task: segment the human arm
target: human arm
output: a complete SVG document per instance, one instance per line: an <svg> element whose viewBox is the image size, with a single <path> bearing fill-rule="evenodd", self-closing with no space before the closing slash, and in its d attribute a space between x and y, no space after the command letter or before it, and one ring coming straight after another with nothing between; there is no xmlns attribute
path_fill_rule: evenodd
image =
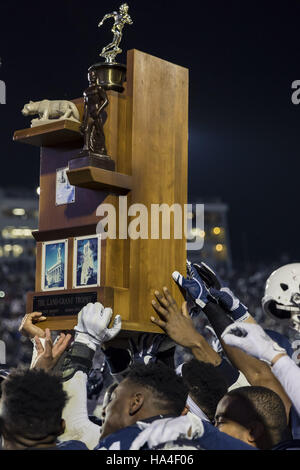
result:
<svg viewBox="0 0 300 470"><path fill-rule="evenodd" d="M284 354L277 357L277 360L273 361L272 371L282 385L284 389L289 397L298 415L300 416L300 397L299 393L300 387L300 369L289 356Z"/></svg>
<svg viewBox="0 0 300 470"><path fill-rule="evenodd" d="M272 372L282 385L298 413L300 416L300 398L299 394L300 384L300 369L281 347L269 337L259 325L242 324L236 323L225 330L222 336L225 343L235 348L239 348L243 351L259 359L268 363L271 367Z"/></svg>
<svg viewBox="0 0 300 470"><path fill-rule="evenodd" d="M22 318L20 326L19 331L21 335L27 338L31 341L33 345L33 349L31 363L31 367L36 360L38 353L35 340L34 339L36 335L39 339L43 346L45 345L45 331L37 325L47 319L41 312L33 312L28 314L27 314Z"/></svg>
<svg viewBox="0 0 300 470"><path fill-rule="evenodd" d="M59 436L59 441L63 441L78 440L85 443L87 447L91 450L98 444L100 437L100 433L101 427L89 420L88 416L87 401L87 373L79 370L69 380L63 383L63 388L68 396L68 401L63 411L62 416L66 426L63 434Z"/></svg>
<svg viewBox="0 0 300 470"><path fill-rule="evenodd" d="M77 324L75 327L75 340L66 357L62 366L62 372L63 388L68 394L69 398L68 402L63 411L63 418L66 424L65 432L59 439L64 441L73 439L80 440L86 444L89 449L93 449L99 441L100 435L100 427L89 420L87 406L87 393L86 388L88 372L91 368L95 352L104 342L108 341L117 335L121 328L121 320L120 316L116 316L112 327L108 328L112 315L112 310L109 308L105 308L99 303L92 304L90 303L82 309L78 316Z"/></svg>
<svg viewBox="0 0 300 470"><path fill-rule="evenodd" d="M31 364L31 368L42 369L48 372L54 368L60 358L67 348L69 344L71 339L71 335L62 333L60 335L57 339L53 345L50 330L46 328L44 342L42 343L41 339L37 336L34 338L37 354Z"/></svg>
<svg viewBox="0 0 300 470"><path fill-rule="evenodd" d="M58 437L60 441L78 440L84 442L92 450L97 443L100 435L100 428L88 419L87 404L87 393L86 388L87 378L87 374L80 370L74 374L70 380L64 382L63 387L68 396L68 400L61 417L65 420L66 426L64 433ZM34 339L36 350L36 356L32 362L31 368L41 368L48 372L53 369L62 355L65 351L71 339L71 334L65 335L61 333L54 346L52 342L50 330L46 328L45 333L45 338L40 338L36 335ZM71 350L76 353L76 347Z"/></svg>
<svg viewBox="0 0 300 470"><path fill-rule="evenodd" d="M187 305L185 301L180 310L175 300L170 293L167 287L163 287L163 293L155 291L156 300L152 300L152 306L160 318L151 317L151 322L159 326L173 341L182 346L189 348L196 359L206 362L212 363L214 366L221 364L221 358L218 354L207 342L201 334L197 332L187 310Z"/></svg>
<svg viewBox="0 0 300 470"><path fill-rule="evenodd" d="M46 317L40 312L34 312L27 314L23 317L19 328L19 332L24 336L30 339L33 339L36 335L40 338L45 338L46 335L44 330L38 326L38 324L46 320Z"/></svg>
<svg viewBox="0 0 300 470"><path fill-rule="evenodd" d="M166 335L160 334L142 333L135 337L129 338L128 345L123 345L123 348L103 345L102 350L111 375L115 381L120 382L124 379L129 371L130 366L134 363L138 362L143 364L147 364L150 362L162 362L174 368L174 361L175 343L169 339Z"/></svg>
<svg viewBox="0 0 300 470"><path fill-rule="evenodd" d="M273 374L269 366L265 363L251 356L236 348L231 347L223 341L222 334L233 322L229 315L230 312L217 303L206 283L195 269L192 270L193 277L191 280L187 280L178 272L173 273L173 278L177 284L187 290L196 303L200 296L200 306L210 322L216 334L220 340L223 349L232 365L242 372L251 385L260 386L264 386L271 389L279 395L285 405L287 416L289 415L291 403L281 384Z"/></svg>
<svg viewBox="0 0 300 470"><path fill-rule="evenodd" d="M229 388L233 385L239 377L239 373L227 360L222 358L208 343L206 340L196 329L191 318L188 313L186 301L179 310L175 300L165 286L161 294L158 290L155 293L156 300L152 300L152 306L159 316L159 320L151 316L151 321L161 327L169 336L176 343L191 350L191 352L195 358L200 361L210 363L219 369L226 381Z"/></svg>
<svg viewBox="0 0 300 470"><path fill-rule="evenodd" d="M245 321L251 323L256 322L252 316L245 305L238 299L230 289L230 288L226 286L224 282L217 274L214 270L205 263L201 262L200 264L195 263L189 267L195 270L191 271L192 277L195 271L205 283L209 289L210 294L214 297L221 306L230 316L234 321Z"/></svg>

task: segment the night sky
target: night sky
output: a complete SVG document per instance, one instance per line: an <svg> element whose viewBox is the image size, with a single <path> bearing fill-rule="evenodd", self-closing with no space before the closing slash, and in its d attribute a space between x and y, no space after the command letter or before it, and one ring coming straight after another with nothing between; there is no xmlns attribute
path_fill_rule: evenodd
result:
<svg viewBox="0 0 300 470"><path fill-rule="evenodd" d="M240 264L246 257L256 263L275 260L283 253L289 254L294 261L300 261L299 222L300 134L300 107L292 103L292 82L300 78L300 2L288 0L281 1L213 0L196 2L128 0L130 14L134 22L132 26L125 26L121 46L124 51L134 48L188 68L190 72L189 160L189 201L217 198L229 204L229 225L234 262ZM2 62L0 77L7 84L7 105L0 105L0 143L1 161L0 186L24 186L35 189L39 180L39 148L12 143L13 130L29 127L30 119L22 117L21 110L26 102L44 99L73 99L80 96L87 85L86 73L89 66L98 61L98 55L104 45L111 41L112 20L108 20L101 29L96 26L105 14L118 8L122 1L110 0L102 1L56 0L45 2L28 0L16 2L1 0L0 55ZM125 52L117 60L125 62Z"/></svg>

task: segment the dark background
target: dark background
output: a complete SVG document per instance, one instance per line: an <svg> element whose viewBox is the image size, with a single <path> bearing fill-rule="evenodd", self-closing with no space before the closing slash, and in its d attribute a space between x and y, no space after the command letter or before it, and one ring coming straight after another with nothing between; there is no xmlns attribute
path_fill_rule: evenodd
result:
<svg viewBox="0 0 300 470"><path fill-rule="evenodd" d="M300 4L298 0L271 1L267 0L187 1L128 0L130 14L134 22L132 26L125 26L121 46L124 51L134 48L188 68L190 72L189 165L189 201L219 198L230 205L229 222L233 258L236 266L248 259L255 263L270 262L286 252L294 261L299 261L299 205L300 107L291 103L292 82L300 78L300 29ZM34 190L39 185L39 148L12 143L13 130L29 127L30 119L22 117L21 110L29 100L54 99L72 99L80 96L87 85L86 73L89 66L98 61L100 51L112 38L111 32L112 20L108 20L101 29L96 26L105 14L118 8L123 1L55 0L50 2L1 0L0 55L2 62L0 78L7 83L7 104L0 106L0 151L1 159L0 186L25 186ZM117 60L125 62L124 52Z"/></svg>

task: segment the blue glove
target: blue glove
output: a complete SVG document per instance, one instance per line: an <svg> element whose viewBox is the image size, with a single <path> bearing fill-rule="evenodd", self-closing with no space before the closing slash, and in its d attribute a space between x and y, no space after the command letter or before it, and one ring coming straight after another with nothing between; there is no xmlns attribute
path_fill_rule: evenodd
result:
<svg viewBox="0 0 300 470"><path fill-rule="evenodd" d="M178 271L174 271L172 274L174 281L188 293L195 302L198 305L203 309L207 303L211 300L210 293L204 282L199 275L196 270L192 265L190 268L190 273L191 279L187 279L182 276Z"/></svg>
<svg viewBox="0 0 300 470"><path fill-rule="evenodd" d="M225 310L229 311L232 318L236 321L243 321L247 319L250 315L246 306L239 301L239 300L228 287L223 287L219 290L210 287L210 292L211 294Z"/></svg>
<svg viewBox="0 0 300 470"><path fill-rule="evenodd" d="M198 274L202 279L204 281L208 288L212 287L216 289L221 289L219 288L224 287L224 283L223 282L214 271L212 268L203 262L200 262L200 264L194 263L193 266L196 270Z"/></svg>
<svg viewBox="0 0 300 470"><path fill-rule="evenodd" d="M130 351L129 351L133 363L139 363L146 364L157 361L157 355L160 350L161 345L166 338L166 335L158 334L152 334L144 333L138 336L137 343L136 345L130 337L129 341L130 345Z"/></svg>
<svg viewBox="0 0 300 470"><path fill-rule="evenodd" d="M229 311L232 318L236 321L242 321L249 317L250 315L246 306L242 304L239 300L228 287L225 287L225 284L211 268L203 262L199 264L193 264L194 269L196 270L198 274L209 288L210 293L218 302L225 310Z"/></svg>

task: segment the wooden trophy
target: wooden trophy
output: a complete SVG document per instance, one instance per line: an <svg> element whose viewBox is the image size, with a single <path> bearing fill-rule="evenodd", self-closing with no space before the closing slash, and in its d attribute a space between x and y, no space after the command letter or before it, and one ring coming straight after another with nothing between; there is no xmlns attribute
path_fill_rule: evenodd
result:
<svg viewBox="0 0 300 470"><path fill-rule="evenodd" d="M177 203L182 207L182 228L183 224L184 205L187 201L188 109L188 70L137 50L130 50L127 54L127 73L123 92L107 90L109 103L105 111L107 115L104 127L107 151L113 162L111 169L88 164L91 160L82 160L80 164L75 164L84 144L79 123L68 120L62 120L15 132L14 141L40 146L40 185L39 228L32 233L37 243L35 292L27 293L27 312L41 311L48 319L39 326L56 330L70 330L76 325L78 312L89 302L100 302L122 316L122 331L120 336L126 337L136 332L162 332L149 319L154 312L151 306L154 290L167 286L180 306L183 299L171 276L174 270L186 273L186 241L183 229L181 238L174 238L174 220L171 215L171 232L169 238L163 238L161 226L159 236L151 232L151 211L154 205L164 204L170 206ZM132 210L133 204L141 204L147 208L148 238L130 238L124 222L124 214L129 224L135 214ZM97 233L97 227L103 215L99 216L104 204L111 204L115 209L117 224L115 238L105 238ZM84 102L81 98L73 100L83 121Z"/></svg>

